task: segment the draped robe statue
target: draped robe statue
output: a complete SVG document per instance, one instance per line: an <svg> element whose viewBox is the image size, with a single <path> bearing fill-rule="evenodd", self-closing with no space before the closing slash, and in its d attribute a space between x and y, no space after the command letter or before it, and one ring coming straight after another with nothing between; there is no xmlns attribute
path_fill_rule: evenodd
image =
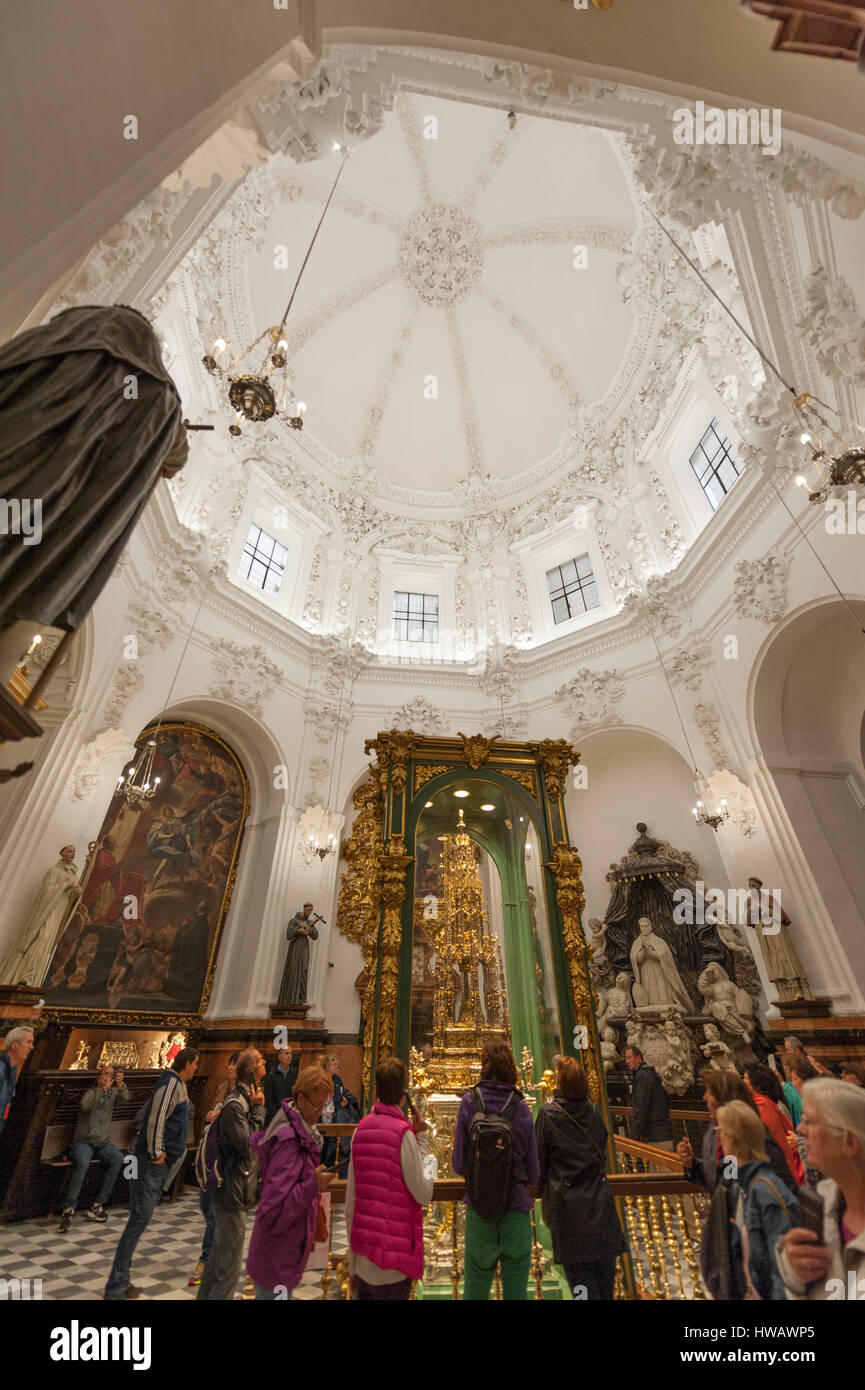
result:
<svg viewBox="0 0 865 1390"><path fill-rule="evenodd" d="M17 500L21 509L18 533L11 530L0 551L0 683L5 681L38 627L76 631L108 580L158 479L179 471L186 459L187 447L179 394L164 366L157 338L145 317L127 306L88 306L65 310L46 324L24 332L0 347L0 498Z"/></svg>
<svg viewBox="0 0 865 1390"><path fill-rule="evenodd" d="M305 909L309 905L304 905L304 909L293 917L289 923L286 932L286 938L289 943L279 996L279 1004L300 1006L307 1002L307 985L310 949L309 940L318 940L318 932L311 919L312 906L307 914Z"/></svg>
<svg viewBox="0 0 865 1390"><path fill-rule="evenodd" d="M630 957L635 980L632 993L637 1007L664 1006L676 1005L689 1014L693 1012L693 1006L677 969L671 950L665 941L654 933L651 921L643 916L638 923L639 933L631 946Z"/></svg>
<svg viewBox="0 0 865 1390"><path fill-rule="evenodd" d="M0 973L0 981L12 984L25 984L36 987L42 984L56 945L58 934L70 907L79 895L77 886L79 871L74 861L76 847L69 845L61 849L59 861L45 873L38 896L22 928L18 942L7 958Z"/></svg>

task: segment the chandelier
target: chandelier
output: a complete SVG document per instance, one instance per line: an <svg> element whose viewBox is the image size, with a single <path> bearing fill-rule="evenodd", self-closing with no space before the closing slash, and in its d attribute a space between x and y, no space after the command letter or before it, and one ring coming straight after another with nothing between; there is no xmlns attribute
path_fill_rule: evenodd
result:
<svg viewBox="0 0 865 1390"><path fill-rule="evenodd" d="M198 620L209 585L209 579L204 585L197 609L191 625L153 735L145 744L118 779L114 795L120 795L131 810L139 810L156 796L161 778L152 773L160 730L180 672L181 667Z"/></svg>
<svg viewBox="0 0 865 1390"><path fill-rule="evenodd" d="M160 780L159 776L153 777L153 763L157 745L154 739L149 739L136 758L118 780L115 793L122 795L128 807L133 810L139 810L155 796Z"/></svg>
<svg viewBox="0 0 865 1390"><path fill-rule="evenodd" d="M317 807L310 808L304 815L305 825L301 827L301 838L299 849L301 859L308 865L313 863L316 858L321 862L336 851L339 843L338 838L331 829L331 812L329 804L327 808Z"/></svg>
<svg viewBox="0 0 865 1390"><path fill-rule="evenodd" d="M288 363L288 344L284 330L299 284L329 207L350 151L349 147L334 142L333 147L342 157L337 173L303 260L288 302L279 323L267 328L251 343L223 365L219 359L228 349L227 337L219 336L201 359L207 371L227 385L228 402L236 414L228 432L235 437L241 435L240 420L258 423L279 416L295 429L302 429L306 403L297 399L293 387L294 374ZM245 371L236 371L242 363L246 363Z"/></svg>
<svg viewBox="0 0 865 1390"><path fill-rule="evenodd" d="M853 487L865 485L865 437L857 444L851 444L827 417L823 410L829 411L836 416L842 428L846 424L865 436L865 429L809 394L801 393L793 396L792 407L802 427L800 442L810 450L809 465L816 471L817 481L813 487L806 474L799 474L795 480L798 487L809 487L809 501L817 503L824 502L831 487ZM826 436L830 436L836 443L827 446Z"/></svg>
<svg viewBox="0 0 865 1390"><path fill-rule="evenodd" d="M681 257L690 267L776 378L791 396L791 405L801 427L800 443L810 450L808 466L816 471L817 479L815 487L803 472L794 478L797 486L810 488L809 501L813 503L825 502L829 488L865 486L865 426L849 418L810 392L799 391L785 376L741 322L652 210L650 215ZM852 444L839 432L845 425L851 427L859 437L859 442ZM835 441L834 446L827 445L824 434ZM827 418L827 413L837 419L838 427Z"/></svg>
<svg viewBox="0 0 865 1390"><path fill-rule="evenodd" d="M716 831L722 823L729 819L729 812L726 799L721 799L720 803L715 803L707 780L699 770L695 770L695 789L697 793L697 804L691 809L698 825L707 825Z"/></svg>
<svg viewBox="0 0 865 1390"><path fill-rule="evenodd" d="M331 807L335 769L337 742L341 725L341 715L346 685L345 674L346 668L344 664L341 669L340 691L335 721L327 804L324 809L319 805L306 809L299 825L300 839L298 848L299 856L305 864L311 865L316 858L321 862L337 851L340 841L331 828L333 815ZM349 695L351 695L352 683L351 665L349 660Z"/></svg>

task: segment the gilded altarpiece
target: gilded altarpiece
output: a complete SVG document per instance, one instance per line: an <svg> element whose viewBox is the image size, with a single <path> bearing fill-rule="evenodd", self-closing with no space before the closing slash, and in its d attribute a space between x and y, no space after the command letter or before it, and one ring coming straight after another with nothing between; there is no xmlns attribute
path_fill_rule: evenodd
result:
<svg viewBox="0 0 865 1390"><path fill-rule="evenodd" d="M363 949L366 982L364 1020L364 1091L368 1099L371 1072L379 1059L394 1054L409 1060L410 1050L422 1046L432 1009L421 1015L425 969L435 969L436 945L444 958L444 928L437 912L450 895L437 889L436 865L450 861L461 819L487 869L484 883L495 886L497 901L488 903L498 921L499 941L492 947L493 927L484 927L476 953L489 962L478 973L484 988L502 996L469 1004L471 961L451 963L456 984L445 993L463 1015L497 1033L506 1010L516 1059L531 1053L537 1077L550 1065L553 1051L574 1054L578 1037L593 1099L606 1106L587 947L581 921L584 898L579 855L569 840L563 801L566 779L580 756L565 740L518 743L479 735L433 738L391 729L366 742L372 760L369 777L354 793L356 814L350 838L341 846L345 865L338 905L338 927ZM448 1062L433 1060L451 1087L471 1085L473 1073L458 1074L453 1048ZM437 1048L442 1038L440 1011L435 1036L429 1024L429 1044ZM457 1034L461 1020L454 1016L449 1034ZM501 967L489 964L500 947Z"/></svg>

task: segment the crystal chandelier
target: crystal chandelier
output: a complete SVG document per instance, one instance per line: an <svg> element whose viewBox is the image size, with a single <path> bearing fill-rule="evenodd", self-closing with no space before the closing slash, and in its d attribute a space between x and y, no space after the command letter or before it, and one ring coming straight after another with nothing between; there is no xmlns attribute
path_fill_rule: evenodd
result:
<svg viewBox="0 0 865 1390"><path fill-rule="evenodd" d="M699 770L695 770L695 789L697 793L697 803L692 809L697 824L707 825L716 831L722 823L729 819L729 812L726 799L721 799L720 803L716 805L707 780Z"/></svg>
<svg viewBox="0 0 865 1390"><path fill-rule="evenodd" d="M315 821L302 837L299 849L301 859L308 865L313 863L316 857L321 863L330 855L336 852L339 842L338 838L330 828L331 820L330 805L326 808L316 807L307 812L305 817L308 826ZM312 815L317 812L317 816Z"/></svg>
<svg viewBox="0 0 865 1390"><path fill-rule="evenodd" d="M796 477L796 486L809 487L809 502L824 503L831 487L853 487L865 485L865 429L809 394L799 393L793 397L792 406L802 428L799 441L810 450L809 466L817 473L815 485L804 472ZM845 425L851 426L861 436L858 444L851 444L823 412L829 411L836 416L841 428ZM834 445L827 445L826 436L831 436Z"/></svg>
<svg viewBox="0 0 865 1390"><path fill-rule="evenodd" d="M342 155L340 165L297 276L292 292L280 322L267 328L251 343L223 365L219 359L229 349L225 335L218 337L201 361L209 373L227 384L228 401L235 413L228 432L236 437L241 434L241 419L258 423L279 416L295 429L302 429L306 404L296 398L292 384L295 375L288 365L288 343L285 333L285 325L304 271L326 215L350 151L348 147L334 142L333 149ZM244 371L238 372L237 367L251 357Z"/></svg>

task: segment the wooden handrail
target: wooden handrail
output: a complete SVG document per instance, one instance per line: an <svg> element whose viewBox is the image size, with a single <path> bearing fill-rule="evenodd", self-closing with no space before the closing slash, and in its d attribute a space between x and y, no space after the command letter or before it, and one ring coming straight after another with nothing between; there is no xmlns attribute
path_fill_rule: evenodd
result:
<svg viewBox="0 0 865 1390"><path fill-rule="evenodd" d="M700 1193L705 1190L686 1180L678 1173L626 1173L608 1175L608 1179L616 1197ZM461 1201L465 1195L465 1180L456 1176L435 1180L431 1202ZM333 1181L328 1190L333 1204L338 1205L345 1203L346 1180ZM530 1184L527 1188L528 1195L533 1199L541 1199L543 1189Z"/></svg>
<svg viewBox="0 0 865 1390"><path fill-rule="evenodd" d="M319 1133L327 1137L335 1137L340 1138L353 1136L358 1124L318 1124L316 1127Z"/></svg>
<svg viewBox="0 0 865 1390"><path fill-rule="evenodd" d="M708 1123L710 1118L707 1110L686 1110L670 1109L669 1114L671 1120L675 1119L685 1121ZM634 1113L633 1107L616 1105L611 1105L610 1110L613 1115L621 1117L631 1117Z"/></svg>
<svg viewBox="0 0 865 1390"><path fill-rule="evenodd" d="M647 1161L679 1174L683 1174L685 1164L673 1151L658 1147L651 1144L615 1135L614 1141L617 1151L641 1158Z"/></svg>

